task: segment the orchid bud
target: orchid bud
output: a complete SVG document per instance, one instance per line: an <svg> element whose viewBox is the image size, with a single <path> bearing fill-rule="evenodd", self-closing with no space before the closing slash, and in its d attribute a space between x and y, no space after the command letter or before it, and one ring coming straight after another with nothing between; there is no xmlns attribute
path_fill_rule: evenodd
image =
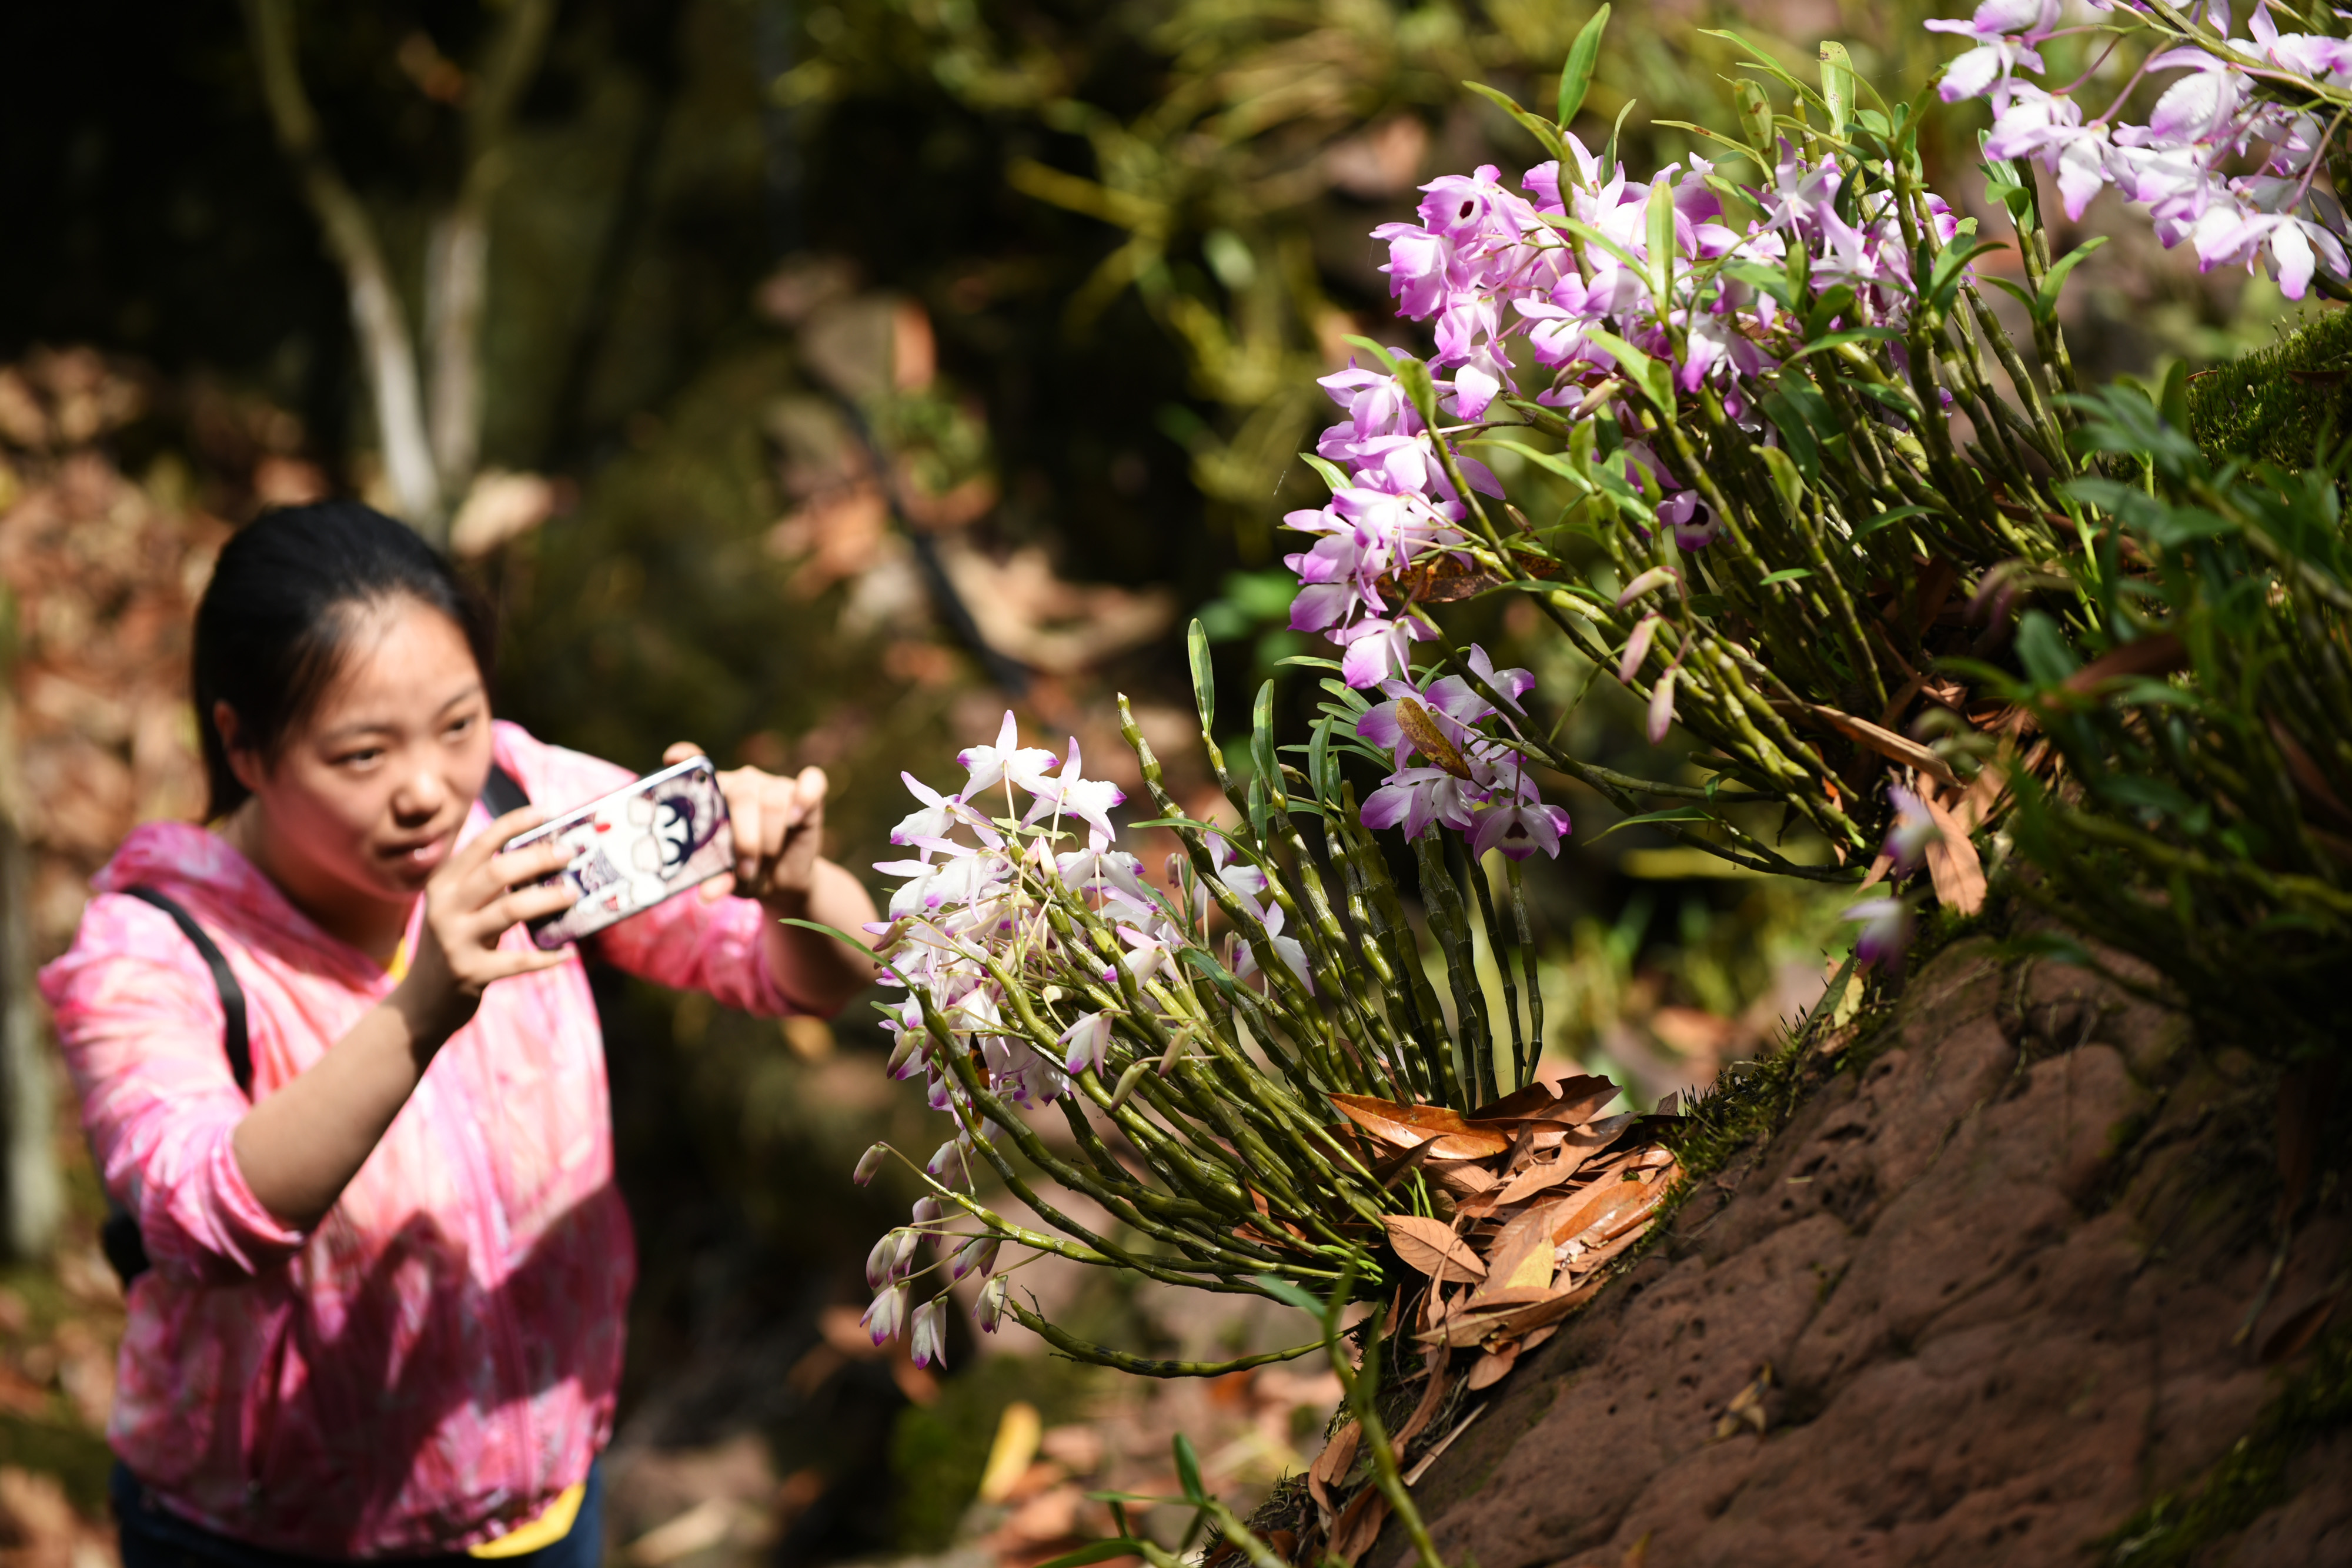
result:
<svg viewBox="0 0 2352 1568"><path fill-rule="evenodd" d="M911 1358L918 1367L945 1366L945 1312L948 1297L936 1296L915 1310L912 1321Z"/></svg>
<svg viewBox="0 0 2352 1568"><path fill-rule="evenodd" d="M1010 1282L1003 1277L991 1278L981 1291L973 1311L975 1323L982 1332L992 1334L996 1333L1002 1320Z"/></svg>
<svg viewBox="0 0 2352 1568"><path fill-rule="evenodd" d="M1676 580L1676 574L1670 567L1653 567L1638 575L1617 595L1616 605L1621 609L1659 587Z"/></svg>
<svg viewBox="0 0 2352 1568"><path fill-rule="evenodd" d="M936 1179L944 1179L949 1172L964 1169L964 1140L960 1136L942 1144L926 1164L926 1173Z"/></svg>
<svg viewBox="0 0 2352 1568"><path fill-rule="evenodd" d="M860 1158L853 1173L854 1183L862 1187L869 1185L878 1173L889 1151L888 1144L877 1142L870 1146Z"/></svg>
<svg viewBox="0 0 2352 1568"><path fill-rule="evenodd" d="M896 1338L905 1322L910 1295L910 1288L901 1281L878 1293L861 1319L861 1325L866 1329L874 1345L880 1346Z"/></svg>
<svg viewBox="0 0 2352 1568"><path fill-rule="evenodd" d="M1675 716L1674 692L1679 670L1670 669L1656 683L1649 702L1645 729L1646 736L1653 746L1664 742Z"/></svg>
<svg viewBox="0 0 2352 1568"><path fill-rule="evenodd" d="M911 1074L921 1054L923 1044L928 1037L923 1029L919 1026L901 1030L886 1069L892 1079L901 1081Z"/></svg>
<svg viewBox="0 0 2352 1568"><path fill-rule="evenodd" d="M1865 967L1898 963L1912 935L1910 905L1901 899L1889 897L1864 901L1847 909L1842 918L1864 923L1857 941L1856 955Z"/></svg>
<svg viewBox="0 0 2352 1568"><path fill-rule="evenodd" d="M950 1263L950 1281L960 1281L967 1274L976 1272L985 1278L992 1277L1002 1245L1002 1239L994 1234L971 1238L958 1250Z"/></svg>
<svg viewBox="0 0 2352 1568"><path fill-rule="evenodd" d="M1617 668L1617 675L1621 683L1630 683L1646 658L1663 618L1652 613L1640 621L1629 637Z"/></svg>
<svg viewBox="0 0 2352 1568"><path fill-rule="evenodd" d="M879 1290L887 1281L900 1278L907 1272L919 1234L907 1228L898 1228L886 1233L870 1251L866 1266L866 1276L869 1288Z"/></svg>
<svg viewBox="0 0 2352 1568"><path fill-rule="evenodd" d="M912 1207L912 1222L919 1227L935 1225L944 1218L946 1210L940 1198L933 1195L926 1195Z"/></svg>

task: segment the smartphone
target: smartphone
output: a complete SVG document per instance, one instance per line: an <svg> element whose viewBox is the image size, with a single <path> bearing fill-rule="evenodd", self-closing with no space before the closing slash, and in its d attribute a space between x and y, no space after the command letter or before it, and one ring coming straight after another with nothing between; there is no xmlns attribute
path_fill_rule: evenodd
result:
<svg viewBox="0 0 2352 1568"><path fill-rule="evenodd" d="M505 846L509 852L552 837L572 853L564 869L542 880L542 885L565 884L578 896L570 908L529 923L532 941L541 949L554 951L733 869L734 849L728 810L709 758L698 757L654 773L518 836Z"/></svg>

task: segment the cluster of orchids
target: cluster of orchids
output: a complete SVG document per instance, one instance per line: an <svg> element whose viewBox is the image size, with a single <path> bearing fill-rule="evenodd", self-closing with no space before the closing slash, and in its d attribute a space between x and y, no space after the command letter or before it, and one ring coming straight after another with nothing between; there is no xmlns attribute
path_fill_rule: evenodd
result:
<svg viewBox="0 0 2352 1568"><path fill-rule="evenodd" d="M1928 21L1927 28L1965 36L1974 44L1948 68L1939 89L1946 101L1989 98L1996 118L1984 152L1992 160L2031 159L2054 177L2069 218L2078 219L2099 191L2111 186L2128 201L2144 204L2165 247L2189 241L2203 267L2264 264L2288 298L2301 299L2316 278L2337 293L2352 274L2345 246L2346 215L2335 192L2317 179L2352 110L2352 40L2326 34L2281 30L2266 0L2255 5L2242 34L2234 31L2229 0L2207 0L2186 10L2125 0L2088 0L2113 20L2095 26L2060 27L2060 0L1985 0L1968 21ZM2068 34L2110 35L2092 70L2072 84L2045 86L2040 46ZM2151 45L2124 84L2088 115L2078 93L2126 40ZM2157 97L2144 124L2124 117L2126 104L2144 78L2183 72ZM2340 26L2343 12L2317 13Z"/></svg>

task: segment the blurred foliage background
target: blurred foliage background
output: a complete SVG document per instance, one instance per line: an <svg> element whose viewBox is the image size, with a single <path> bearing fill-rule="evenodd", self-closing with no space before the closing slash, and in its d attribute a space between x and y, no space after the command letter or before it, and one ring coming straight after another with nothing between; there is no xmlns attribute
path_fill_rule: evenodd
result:
<svg viewBox="0 0 2352 1568"><path fill-rule="evenodd" d="M1184 787L1182 621L1204 619L1229 692L1276 677L1286 712L1305 712L1278 518L1318 491L1295 455L1331 412L1314 378L1345 364L1349 332L1399 342L1370 228L1411 211L1418 183L1487 161L1522 169L1536 147L1462 79L1546 102L1585 0L563 0L494 170L481 357L485 474L530 482L502 512L488 490L466 553L504 616L499 706L543 736L640 767L683 737L727 759L833 771L835 854L862 870L903 810L899 768L940 784L1007 702L1097 761L1121 757L1108 703L1126 690ZM939 1381L871 1352L855 1328L864 1244L911 1195L847 1184L857 1149L882 1132L916 1147L927 1111L886 1081L865 1019L778 1030L605 977L621 1160L645 1254L614 1490L615 1551L635 1564L827 1561L970 1538L1010 1562L1091 1528L1080 1486L1149 1486L1171 1427L1192 1431L1220 1482L1270 1483L1334 1396L1306 1378L1151 1396L1003 1366ZM0 47L21 68L0 110L11 239L0 251L0 361L39 419L25 423L0 385L1 557L36 496L75 530L130 494L189 557L271 501L387 492L344 279L274 139L238 7L92 1L0 16ZM1556 1055L1613 1073L1639 1103L1707 1080L1819 993L1835 904L1670 851L1556 779L1579 830L1558 864L1532 867ZM466 166L464 109L504 5L472 0L295 6L299 63L336 166L366 211L414 317L436 213ZM1797 63L1838 37L1867 77L1908 86L1941 58L1918 0L1664 0L1619 16L1579 130L1642 172L1691 151L1652 120L1715 118L1730 51L1701 30L1732 26ZM2269 339L2281 312L2268 284L2200 274L2106 206L2085 222L2116 240L2069 292L2073 351L2090 374L2212 361ZM82 1178L57 1247L20 1267L0 1316L21 1398L0 1398L0 1461L64 1474L87 1510L101 1405L67 1391L58 1345L120 1322L85 1263L97 1197ZM1548 704L1591 691L1567 729L1580 756L1661 778L1632 702L1531 616L1494 608L1478 631L1536 671ZM187 807L167 790L127 790L97 828L26 828L47 875L34 940L44 957L69 935L78 882L137 815ZM1138 1345L1254 1332L1249 1323L1168 1324L1139 1292L1076 1303ZM1984 211L1974 152L1978 108L1939 120L1938 187ZM1010 1479L982 1474L1020 1400L1045 1410ZM82 385L128 389L104 419L67 418ZM72 754L134 758L136 737L100 725ZM71 482L92 464L114 476L116 502Z"/></svg>

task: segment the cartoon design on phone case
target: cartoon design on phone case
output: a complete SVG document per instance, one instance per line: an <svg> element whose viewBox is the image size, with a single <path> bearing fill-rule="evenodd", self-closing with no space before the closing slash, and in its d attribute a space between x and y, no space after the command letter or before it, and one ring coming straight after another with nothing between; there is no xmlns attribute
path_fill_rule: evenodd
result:
<svg viewBox="0 0 2352 1568"><path fill-rule="evenodd" d="M552 835L572 852L571 861L557 876L579 895L572 907L530 925L533 942L549 951L588 936L732 868L734 852L727 808L709 759L697 758L635 782L511 841L509 850Z"/></svg>

